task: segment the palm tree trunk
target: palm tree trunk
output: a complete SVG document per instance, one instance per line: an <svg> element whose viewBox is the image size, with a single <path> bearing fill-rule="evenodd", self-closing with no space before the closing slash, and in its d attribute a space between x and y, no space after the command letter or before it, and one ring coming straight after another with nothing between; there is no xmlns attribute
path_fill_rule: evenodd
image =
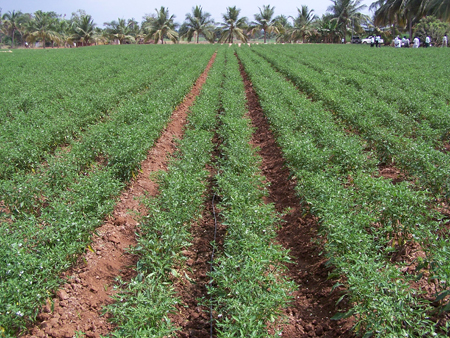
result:
<svg viewBox="0 0 450 338"><path fill-rule="evenodd" d="M411 17L411 13L409 13L408 23L409 25L409 39L412 40L412 26Z"/></svg>
<svg viewBox="0 0 450 338"><path fill-rule="evenodd" d="M13 29L12 34L12 39L11 48L15 47L14 46L14 41L15 29Z"/></svg>
<svg viewBox="0 0 450 338"><path fill-rule="evenodd" d="M266 30L264 30L264 44L266 44Z"/></svg>
<svg viewBox="0 0 450 338"><path fill-rule="evenodd" d="M197 45L199 42L199 34L200 33L196 32L197 35L196 40Z"/></svg>
<svg viewBox="0 0 450 338"><path fill-rule="evenodd" d="M43 40L43 49L45 49L45 37Z"/></svg>

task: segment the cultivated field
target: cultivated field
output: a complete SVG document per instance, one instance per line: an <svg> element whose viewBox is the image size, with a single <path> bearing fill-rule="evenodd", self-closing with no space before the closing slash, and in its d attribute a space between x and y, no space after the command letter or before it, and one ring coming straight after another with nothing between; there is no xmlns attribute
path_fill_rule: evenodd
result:
<svg viewBox="0 0 450 338"><path fill-rule="evenodd" d="M450 192L450 54L446 48L400 49L342 45L276 45L207 45L103 46L73 49L18 50L0 55L0 336L55 337L212 337L353 337L399 337L448 336L450 332L450 246L449 242ZM111 265L118 260L109 247L128 259L114 270ZM101 262L110 273L104 277L92 269ZM121 234L130 235L122 248ZM147 170L146 162L156 164ZM126 198L136 204L123 204Z"/></svg>

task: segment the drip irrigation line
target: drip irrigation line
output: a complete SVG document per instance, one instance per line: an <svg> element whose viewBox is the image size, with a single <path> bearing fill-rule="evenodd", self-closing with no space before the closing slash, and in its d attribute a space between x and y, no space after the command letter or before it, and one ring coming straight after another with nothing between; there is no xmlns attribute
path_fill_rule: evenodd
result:
<svg viewBox="0 0 450 338"><path fill-rule="evenodd" d="M213 246L211 258L210 272L214 271L213 270L213 262L214 258L216 241L217 227L217 220L216 216L214 203L215 197L215 192L213 195L212 202L212 206L214 221L214 233ZM210 338L213 338L213 316L212 299L212 295L211 293L210 300ZM211 274L209 285L212 286L213 278Z"/></svg>

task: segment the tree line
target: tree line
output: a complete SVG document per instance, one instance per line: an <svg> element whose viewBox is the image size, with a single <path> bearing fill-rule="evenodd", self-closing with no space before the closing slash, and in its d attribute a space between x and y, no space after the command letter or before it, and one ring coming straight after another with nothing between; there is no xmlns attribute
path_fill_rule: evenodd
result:
<svg viewBox="0 0 450 338"><path fill-rule="evenodd" d="M353 34L382 35L388 44L396 35L407 34L412 38L413 33L422 37L430 35L437 42L450 31L450 0L377 0L370 5L371 16L361 13L367 6L362 4L362 0L332 0L327 12L319 18L313 10L304 5L298 8L295 16L274 15L275 7L268 5L262 5L252 21L240 15L240 9L235 6L227 7L222 16L222 22L215 22L208 13L200 6L193 7L191 13L186 13L184 21L181 25L175 22L175 16L170 14L168 8L162 6L153 13L145 15L140 23L134 19L119 19L104 23L102 28L97 25L91 15L82 10L72 13L70 18L51 12L36 11L35 13L23 13L19 11L12 11L2 14L0 8L0 44L7 43L12 47L20 45L24 46L38 42L43 46L72 46L96 44L153 43L164 43L169 40L176 44L181 40L200 42L200 38L209 42L232 43L237 40L244 43L253 38L261 39L264 43L270 38L280 43L301 42L320 42L331 43L346 42Z"/></svg>

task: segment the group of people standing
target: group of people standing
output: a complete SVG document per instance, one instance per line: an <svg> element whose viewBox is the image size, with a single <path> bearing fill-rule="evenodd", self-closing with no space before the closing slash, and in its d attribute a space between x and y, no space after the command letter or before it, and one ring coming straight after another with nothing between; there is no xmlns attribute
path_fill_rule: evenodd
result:
<svg viewBox="0 0 450 338"><path fill-rule="evenodd" d="M403 47L408 48L410 47L410 39L405 36L401 39L398 35L394 40L394 47L399 48ZM420 44L420 40L417 36L413 38L413 43L412 47L415 48L419 48ZM431 46L431 39L428 35L425 39L424 47L426 47L426 48ZM447 47L448 43L448 40L447 35L444 35L442 42L442 47Z"/></svg>
<svg viewBox="0 0 450 338"><path fill-rule="evenodd" d="M380 44L381 37L379 36L375 36L377 37L372 36L371 39L371 47L377 46L375 47L381 47L381 42Z"/></svg>

